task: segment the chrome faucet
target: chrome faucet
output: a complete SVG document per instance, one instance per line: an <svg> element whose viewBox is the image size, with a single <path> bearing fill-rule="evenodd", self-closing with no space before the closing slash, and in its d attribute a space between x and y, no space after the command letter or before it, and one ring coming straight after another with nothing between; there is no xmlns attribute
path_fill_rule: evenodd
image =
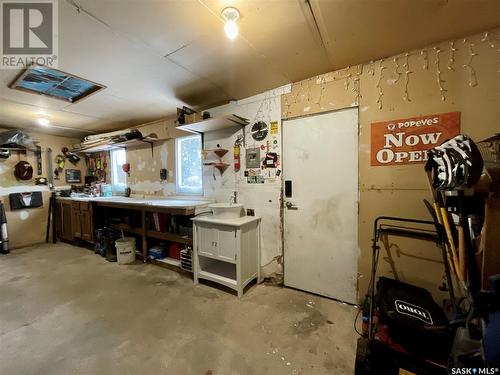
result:
<svg viewBox="0 0 500 375"><path fill-rule="evenodd" d="M230 196L229 201L230 204L237 204L237 191L234 191L232 195Z"/></svg>

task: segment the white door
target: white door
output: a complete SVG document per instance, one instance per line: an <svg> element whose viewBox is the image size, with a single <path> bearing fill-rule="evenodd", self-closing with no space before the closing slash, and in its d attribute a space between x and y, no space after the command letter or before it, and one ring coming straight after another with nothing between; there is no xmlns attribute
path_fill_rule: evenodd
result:
<svg viewBox="0 0 500 375"><path fill-rule="evenodd" d="M287 286L352 303L356 303L358 244L357 238L358 206L358 108L352 108L333 112L295 119L283 121L284 228L284 281Z"/></svg>

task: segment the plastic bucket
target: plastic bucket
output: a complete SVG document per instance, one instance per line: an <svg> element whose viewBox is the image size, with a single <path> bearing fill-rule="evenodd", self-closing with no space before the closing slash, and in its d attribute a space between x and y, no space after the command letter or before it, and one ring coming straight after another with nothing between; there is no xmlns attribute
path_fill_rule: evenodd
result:
<svg viewBox="0 0 500 375"><path fill-rule="evenodd" d="M115 244L116 248L118 264L129 264L135 262L135 238L131 237L121 238L116 240Z"/></svg>

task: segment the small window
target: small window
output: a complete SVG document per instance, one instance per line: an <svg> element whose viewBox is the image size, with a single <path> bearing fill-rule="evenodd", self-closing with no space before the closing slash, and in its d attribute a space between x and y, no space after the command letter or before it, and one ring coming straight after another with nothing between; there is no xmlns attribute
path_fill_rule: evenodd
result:
<svg viewBox="0 0 500 375"><path fill-rule="evenodd" d="M202 144L200 135L195 135L176 139L176 187L178 195L179 194L203 195L202 180L202 165L201 154Z"/></svg>
<svg viewBox="0 0 500 375"><path fill-rule="evenodd" d="M111 165L111 180L113 193L124 193L126 188L127 182L127 174L123 170L122 165L126 163L126 149L118 149L110 151Z"/></svg>

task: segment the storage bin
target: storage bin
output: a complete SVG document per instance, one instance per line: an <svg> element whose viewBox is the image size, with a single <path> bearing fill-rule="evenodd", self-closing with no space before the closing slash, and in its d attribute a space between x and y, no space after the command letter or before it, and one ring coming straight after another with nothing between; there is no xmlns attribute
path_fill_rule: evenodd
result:
<svg viewBox="0 0 500 375"><path fill-rule="evenodd" d="M175 259L180 260L180 254L181 250L185 247L183 245L176 243L172 243L169 248L169 257Z"/></svg>

